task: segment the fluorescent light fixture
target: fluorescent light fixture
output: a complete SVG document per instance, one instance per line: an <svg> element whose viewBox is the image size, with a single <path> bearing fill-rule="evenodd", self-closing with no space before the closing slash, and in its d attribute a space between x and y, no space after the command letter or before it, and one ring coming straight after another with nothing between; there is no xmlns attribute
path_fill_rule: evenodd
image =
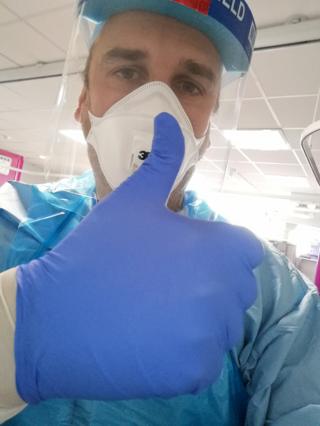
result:
<svg viewBox="0 0 320 426"><path fill-rule="evenodd" d="M222 133L228 141L235 147L239 149L248 150L274 151L283 150L290 150L290 146L285 139L283 134L281 130L275 129L269 130L260 129L256 130L227 130Z"/></svg>
<svg viewBox="0 0 320 426"><path fill-rule="evenodd" d="M265 179L266 179L268 183L272 183L278 187L283 187L302 188L310 188L310 186L307 178L301 177L279 176L269 175L265 175Z"/></svg>
<svg viewBox="0 0 320 426"><path fill-rule="evenodd" d="M67 138L79 143L84 144L86 144L86 141L83 134L82 130L72 129L63 129L65 130L60 130L60 132L58 132Z"/></svg>

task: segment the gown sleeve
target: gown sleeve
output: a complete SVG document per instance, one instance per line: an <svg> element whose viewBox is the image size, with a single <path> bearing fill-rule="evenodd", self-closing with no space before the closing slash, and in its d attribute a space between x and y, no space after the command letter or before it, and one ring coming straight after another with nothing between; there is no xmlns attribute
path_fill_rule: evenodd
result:
<svg viewBox="0 0 320 426"><path fill-rule="evenodd" d="M245 322L245 331L243 341L235 351L236 358L249 395L249 401L246 417L246 426L261 426L265 425L286 426L317 425L320 419L320 298L316 287L293 266L285 256L281 254L273 247L265 244L265 259L262 265L255 271L258 283L258 296L255 304L249 309Z"/></svg>

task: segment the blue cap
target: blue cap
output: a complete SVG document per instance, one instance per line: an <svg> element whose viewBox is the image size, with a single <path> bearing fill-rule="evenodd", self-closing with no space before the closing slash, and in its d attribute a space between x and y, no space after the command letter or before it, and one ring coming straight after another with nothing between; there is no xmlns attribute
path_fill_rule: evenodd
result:
<svg viewBox="0 0 320 426"><path fill-rule="evenodd" d="M255 22L251 11L245 0L79 0L79 14L81 11L83 17L98 24L104 23L114 15L132 10L138 10L147 11L171 17L203 33L214 44L218 51L227 72L244 73L248 71L250 64L257 32Z"/></svg>

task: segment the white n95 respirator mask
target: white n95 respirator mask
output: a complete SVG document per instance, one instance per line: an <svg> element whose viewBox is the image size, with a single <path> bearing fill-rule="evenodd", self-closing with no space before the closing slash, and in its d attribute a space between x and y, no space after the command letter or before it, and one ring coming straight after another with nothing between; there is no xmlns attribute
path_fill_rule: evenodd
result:
<svg viewBox="0 0 320 426"><path fill-rule="evenodd" d="M108 183L112 189L116 188L138 169L151 152L154 133L154 120L157 115L163 112L169 113L176 118L181 128L185 142L185 155L174 185L173 189L178 185L189 168L196 164L199 159L199 150L209 134L201 139L196 138L190 121L174 92L165 84L161 82L152 82L140 87L116 103L101 117L97 117L89 112L91 128L86 141L93 146L96 152L101 169Z"/></svg>

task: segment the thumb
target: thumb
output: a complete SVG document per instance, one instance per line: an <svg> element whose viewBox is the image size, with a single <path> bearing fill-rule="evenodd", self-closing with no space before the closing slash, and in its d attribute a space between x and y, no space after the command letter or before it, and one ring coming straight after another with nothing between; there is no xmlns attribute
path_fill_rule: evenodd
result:
<svg viewBox="0 0 320 426"><path fill-rule="evenodd" d="M138 201L144 200L163 205L165 204L170 193L183 161L185 150L184 137L180 127L176 119L168 113L162 113L155 117L154 126L154 134L152 148L151 152L148 158L141 166L119 189L120 192L125 191L134 192Z"/></svg>

